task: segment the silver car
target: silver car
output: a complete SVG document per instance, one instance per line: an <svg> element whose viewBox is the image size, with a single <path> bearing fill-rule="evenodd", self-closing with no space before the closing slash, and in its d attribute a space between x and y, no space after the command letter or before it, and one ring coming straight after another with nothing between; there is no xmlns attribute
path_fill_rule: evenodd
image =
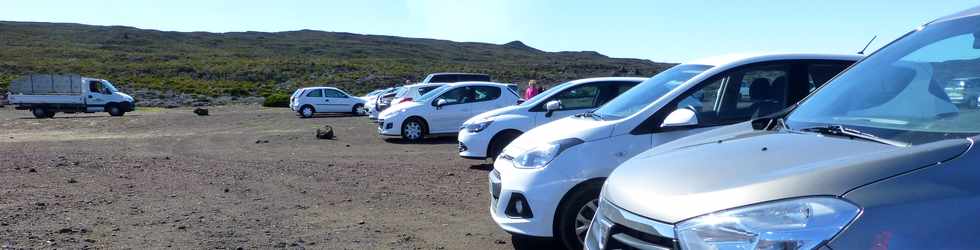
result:
<svg viewBox="0 0 980 250"><path fill-rule="evenodd" d="M913 31L851 67L806 99L795 109L772 116L711 131L663 145L643 153L622 164L608 179L603 190L598 211L587 235L586 249L977 249L980 245L980 158L980 150L972 149L980 131L980 110L955 105L942 86L955 78L980 77L980 7L969 10L936 20Z"/></svg>

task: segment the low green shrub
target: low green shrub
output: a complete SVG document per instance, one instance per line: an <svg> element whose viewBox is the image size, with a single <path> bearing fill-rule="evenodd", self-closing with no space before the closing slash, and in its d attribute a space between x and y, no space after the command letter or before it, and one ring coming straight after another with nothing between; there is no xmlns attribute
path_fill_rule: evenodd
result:
<svg viewBox="0 0 980 250"><path fill-rule="evenodd" d="M289 101L290 96L286 94L278 93L274 93L276 94L271 94L265 97L263 104L263 106L268 107L288 107L289 103L290 99Z"/></svg>

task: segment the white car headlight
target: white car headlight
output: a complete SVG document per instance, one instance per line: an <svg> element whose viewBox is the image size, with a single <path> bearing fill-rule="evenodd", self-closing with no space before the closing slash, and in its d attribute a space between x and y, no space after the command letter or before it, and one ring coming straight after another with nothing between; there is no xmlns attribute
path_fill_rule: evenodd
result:
<svg viewBox="0 0 980 250"><path fill-rule="evenodd" d="M682 249L696 250L701 249L813 249L838 233L858 215L860 211L858 207L844 200L830 197L810 197L759 204L733 210L701 216L678 224L676 234Z"/></svg>
<svg viewBox="0 0 980 250"><path fill-rule="evenodd" d="M464 124L464 129L469 132L472 133L477 133L482 131L488 127L489 127L489 125L493 123L493 119L484 119L486 120L481 120L471 124Z"/></svg>
<svg viewBox="0 0 980 250"><path fill-rule="evenodd" d="M518 155L513 158L513 163L515 167L529 169L541 168L549 163L563 151L573 146L583 143L583 140L575 138L566 139L557 141L536 146Z"/></svg>

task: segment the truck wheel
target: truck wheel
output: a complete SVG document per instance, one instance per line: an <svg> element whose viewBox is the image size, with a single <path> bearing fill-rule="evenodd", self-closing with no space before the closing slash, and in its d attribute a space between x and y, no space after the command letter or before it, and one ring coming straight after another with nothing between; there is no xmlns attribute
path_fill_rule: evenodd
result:
<svg viewBox="0 0 980 250"><path fill-rule="evenodd" d="M37 118L40 119L45 118L49 118L53 117L53 113L50 117L47 110L47 109L43 107L34 107L36 108L32 108L32 113L36 119Z"/></svg>
<svg viewBox="0 0 980 250"><path fill-rule="evenodd" d="M555 235L558 240L564 244L567 249L582 249L584 238L587 230L590 225L598 207L598 202L599 194L601 190L602 182L590 182L579 188L573 189L571 194L562 202L558 209L555 224Z"/></svg>
<svg viewBox="0 0 980 250"><path fill-rule="evenodd" d="M112 105L108 107L107 106L107 110L111 117L112 116L119 117L119 116L123 116L125 112L123 112L121 108L117 105Z"/></svg>

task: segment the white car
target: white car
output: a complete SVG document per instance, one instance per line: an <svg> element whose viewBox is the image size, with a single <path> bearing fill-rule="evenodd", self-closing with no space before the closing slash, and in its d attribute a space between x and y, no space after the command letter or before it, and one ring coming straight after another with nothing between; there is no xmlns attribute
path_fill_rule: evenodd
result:
<svg viewBox="0 0 980 250"><path fill-rule="evenodd" d="M386 136L399 136L408 141L419 141L428 135L441 134L456 134L464 121L475 115L494 109L517 104L520 99L517 93L504 84L487 82L458 82L444 85L427 93L415 101L396 104L385 110L379 116L379 134Z"/></svg>
<svg viewBox="0 0 980 250"><path fill-rule="evenodd" d="M392 100L391 105L399 104L405 102L409 102L418 99L423 95L445 84L446 83L422 83L416 84L406 85L399 89Z"/></svg>
<svg viewBox="0 0 980 250"><path fill-rule="evenodd" d="M518 136L535 127L558 119L592 110L611 100L641 82L648 78L628 77L607 77L582 79L568 82L553 87L526 101L519 105L502 108L480 114L466 121L459 132L459 155L464 158L475 159L495 159L505 146Z"/></svg>
<svg viewBox="0 0 980 250"><path fill-rule="evenodd" d="M374 96L373 100L368 101L365 107L367 108L368 116L371 120L377 120L380 113L389 105L386 100L390 101L401 87L391 87L393 88L388 88Z"/></svg>
<svg viewBox="0 0 980 250"><path fill-rule="evenodd" d="M351 96L342 90L332 87L310 87L298 89L294 92L290 99L290 108L304 118L308 118L312 117L317 113L350 113L356 115L362 114L365 103L363 99Z"/></svg>
<svg viewBox="0 0 980 250"><path fill-rule="evenodd" d="M739 123L785 110L859 59L857 55L801 54L756 54L722 56L675 66L647 80L594 111L580 116L566 118L543 125L526 132L507 146L496 160L489 176L492 197L490 208L492 219L506 231L516 234L556 238L570 249L581 249L584 236L594 214L601 186L612 170L627 159L658 145L724 125Z"/></svg>

